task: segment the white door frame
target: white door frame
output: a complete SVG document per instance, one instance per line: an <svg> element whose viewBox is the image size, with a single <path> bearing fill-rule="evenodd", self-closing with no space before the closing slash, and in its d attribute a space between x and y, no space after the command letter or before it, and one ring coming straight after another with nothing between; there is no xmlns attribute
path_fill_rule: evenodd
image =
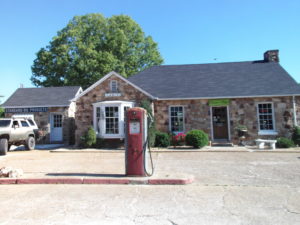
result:
<svg viewBox="0 0 300 225"><path fill-rule="evenodd" d="M229 107L228 105L226 106L210 106L211 127L211 137L212 141L214 141L214 137L213 122L213 112L212 108L215 107L215 108L220 107L226 107L227 109L227 121L228 137L228 141L231 141L231 132L230 128L231 130L230 121L229 111Z"/></svg>
<svg viewBox="0 0 300 225"><path fill-rule="evenodd" d="M61 142L63 141L63 119L64 121L63 113L57 112L51 112L50 115L50 142ZM53 136L52 132L54 119L54 115L61 115L62 117L62 125L61 127L62 131L61 136L61 140L57 141L55 140L53 141Z"/></svg>

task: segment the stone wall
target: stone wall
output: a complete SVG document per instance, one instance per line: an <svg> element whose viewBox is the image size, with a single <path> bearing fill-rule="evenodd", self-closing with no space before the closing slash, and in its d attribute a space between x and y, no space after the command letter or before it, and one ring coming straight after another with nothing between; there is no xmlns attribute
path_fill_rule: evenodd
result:
<svg viewBox="0 0 300 225"><path fill-rule="evenodd" d="M142 100L150 100L149 97L144 94L126 82L116 76L112 75L89 92L77 100L76 105L75 122L76 120L76 145L80 145L80 139L85 133L90 126L93 126L93 103L104 101L112 101L116 100L121 101L134 101L136 106L139 106ZM106 97L104 93L110 93L110 81L115 79L118 83L118 89L121 96L111 97Z"/></svg>
<svg viewBox="0 0 300 225"><path fill-rule="evenodd" d="M276 131L278 132L278 136L289 136L291 128L293 127L293 112L292 97L273 97L271 98L241 98L231 99L229 106L230 130L231 138L234 143L238 143L238 138L236 128L239 124L247 126L248 130L247 140L249 144L253 144L256 138L277 138L273 136L258 136L257 103L262 102L273 102L274 106L274 111ZM169 106L176 105L184 106L185 118L185 132L186 132L192 129L199 129L203 130L211 136L211 121L210 108L208 100L163 100L154 102L154 109L157 129L165 132L169 132ZM297 105L297 112L298 124L300 124L300 98L296 97Z"/></svg>
<svg viewBox="0 0 300 225"><path fill-rule="evenodd" d="M200 129L204 131L209 134L211 133L210 107L208 105L208 100L164 100L160 101L154 101L154 112L156 124L156 128L161 131L165 132L169 132L169 106L175 106L177 105L184 106L185 124L185 130L188 131L192 129Z"/></svg>

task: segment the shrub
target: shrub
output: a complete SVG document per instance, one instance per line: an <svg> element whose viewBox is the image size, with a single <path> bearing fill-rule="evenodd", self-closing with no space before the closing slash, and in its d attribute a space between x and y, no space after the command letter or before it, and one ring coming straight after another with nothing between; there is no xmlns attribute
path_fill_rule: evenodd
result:
<svg viewBox="0 0 300 225"><path fill-rule="evenodd" d="M174 133L172 136L172 144L174 147L179 146L183 146L185 144L185 140L186 136L184 133L179 133L175 135Z"/></svg>
<svg viewBox="0 0 300 225"><path fill-rule="evenodd" d="M166 147L170 146L170 139L168 134L163 132L156 131L155 136L155 145L153 146L158 147Z"/></svg>
<svg viewBox="0 0 300 225"><path fill-rule="evenodd" d="M103 138L96 138L96 141L94 145L93 146L93 147L98 148L103 148L105 144L105 142Z"/></svg>
<svg viewBox="0 0 300 225"><path fill-rule="evenodd" d="M148 122L148 130L149 144L152 148L155 144L156 136L155 138L156 132L155 123L155 119L152 112L151 102L147 100L142 100L140 104L140 107L144 108L147 112Z"/></svg>
<svg viewBox="0 0 300 225"><path fill-rule="evenodd" d="M92 147L95 143L96 145L96 133L94 129L92 128L94 127L90 127L86 133L81 139L82 141L83 147Z"/></svg>
<svg viewBox="0 0 300 225"><path fill-rule="evenodd" d="M300 127L297 126L293 128L292 135L292 140L296 146L297 145L300 146Z"/></svg>
<svg viewBox="0 0 300 225"><path fill-rule="evenodd" d="M284 137L281 137L277 138L277 140L276 147L281 148L289 148L294 147L294 142L290 139Z"/></svg>
<svg viewBox="0 0 300 225"><path fill-rule="evenodd" d="M2 108L0 108L0 118L3 118L5 114L4 109Z"/></svg>
<svg viewBox="0 0 300 225"><path fill-rule="evenodd" d="M200 130L192 130L188 132L186 136L186 144L194 147L195 148L200 148L205 146L208 145L209 140L208 137L208 136L204 131Z"/></svg>

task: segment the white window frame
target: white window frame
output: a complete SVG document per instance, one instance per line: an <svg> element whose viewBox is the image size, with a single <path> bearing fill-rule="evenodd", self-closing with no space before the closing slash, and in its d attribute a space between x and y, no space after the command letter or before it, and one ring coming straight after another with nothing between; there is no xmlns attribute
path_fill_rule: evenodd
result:
<svg viewBox="0 0 300 225"><path fill-rule="evenodd" d="M257 117L258 131L258 135L276 135L279 133L276 130L276 121L275 116L274 103L272 102L257 102L256 105ZM271 104L272 110L272 115L273 129L271 130L261 130L260 127L260 123L259 114L260 116L259 109L259 105L262 104Z"/></svg>
<svg viewBox="0 0 300 225"><path fill-rule="evenodd" d="M118 138L123 139L125 136L124 128L125 124L124 125L125 120L124 115L124 107L134 107L134 102L124 101L106 101L102 102L98 102L93 104L93 125L94 129L96 132L98 137L105 138ZM105 113L105 107L118 107L118 116L119 122L118 127L119 133L117 134L105 134L106 130ZM100 114L103 113L104 115L100 116L100 125L101 123L100 129L100 133L98 132L97 125L97 108L100 108Z"/></svg>
<svg viewBox="0 0 300 225"><path fill-rule="evenodd" d="M170 105L168 109L169 123L169 131L175 134L182 133L186 132L185 131L185 107L182 105ZM172 132L171 125L171 108L173 107L182 107L183 111L183 129L182 131Z"/></svg>
<svg viewBox="0 0 300 225"><path fill-rule="evenodd" d="M118 93L118 81L116 80L111 80L110 83L110 92L113 93ZM113 90L113 86L115 83L115 90Z"/></svg>

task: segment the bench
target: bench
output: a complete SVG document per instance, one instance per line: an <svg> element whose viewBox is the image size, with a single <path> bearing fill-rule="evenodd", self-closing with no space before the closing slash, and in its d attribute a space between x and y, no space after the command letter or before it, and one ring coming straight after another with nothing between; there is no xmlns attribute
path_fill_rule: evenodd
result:
<svg viewBox="0 0 300 225"><path fill-rule="evenodd" d="M276 149L276 142L278 141L274 140L270 140L259 139L255 140L257 145L258 145L259 150L260 149L264 149L265 142L266 143L270 144L270 146L272 149Z"/></svg>

